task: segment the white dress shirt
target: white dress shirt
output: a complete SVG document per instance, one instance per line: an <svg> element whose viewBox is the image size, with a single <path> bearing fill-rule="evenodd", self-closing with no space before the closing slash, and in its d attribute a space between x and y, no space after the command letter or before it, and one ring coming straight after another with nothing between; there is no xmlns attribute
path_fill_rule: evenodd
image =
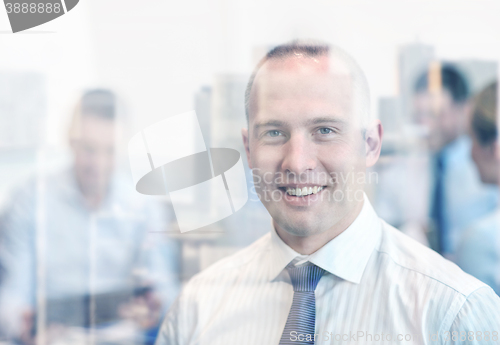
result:
<svg viewBox="0 0 500 345"><path fill-rule="evenodd" d="M365 195L364 207L355 221L342 233L306 259L326 271L316 289L316 344L498 344L500 335L500 300L490 287L462 271L459 267L380 220ZM185 287L165 318L156 344L245 345L278 344L292 303L293 289L285 267L292 261L300 265L304 258L284 243L274 230L247 248L217 263L195 276ZM300 339L298 334L291 334L291 341Z"/></svg>

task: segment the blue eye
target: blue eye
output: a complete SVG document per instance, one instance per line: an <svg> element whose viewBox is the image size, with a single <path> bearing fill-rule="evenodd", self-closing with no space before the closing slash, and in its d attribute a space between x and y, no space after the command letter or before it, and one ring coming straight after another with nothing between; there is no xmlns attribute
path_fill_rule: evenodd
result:
<svg viewBox="0 0 500 345"><path fill-rule="evenodd" d="M269 136L274 137L276 137L280 135L280 132L277 130L272 130L268 132Z"/></svg>
<svg viewBox="0 0 500 345"><path fill-rule="evenodd" d="M319 130L321 134L329 134L333 133L333 130L330 128L320 128Z"/></svg>

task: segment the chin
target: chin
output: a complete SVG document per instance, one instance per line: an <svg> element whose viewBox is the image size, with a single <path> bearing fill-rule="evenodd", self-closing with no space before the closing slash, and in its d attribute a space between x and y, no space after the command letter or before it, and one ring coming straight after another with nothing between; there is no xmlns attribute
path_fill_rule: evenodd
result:
<svg viewBox="0 0 500 345"><path fill-rule="evenodd" d="M278 225L284 230L288 233L292 235L301 237L305 237L320 233L328 229L323 229L322 224L316 220L310 219L298 219L278 217L273 217Z"/></svg>
<svg viewBox="0 0 500 345"><path fill-rule="evenodd" d="M480 178L482 183L485 184L498 185L498 178L495 176L490 176L492 177L486 176L485 177L482 173L480 176Z"/></svg>
<svg viewBox="0 0 500 345"><path fill-rule="evenodd" d="M319 232L310 229L312 228L305 227L301 227L291 226L288 224L281 224L281 228L287 232L289 234L298 237L307 237L315 234Z"/></svg>

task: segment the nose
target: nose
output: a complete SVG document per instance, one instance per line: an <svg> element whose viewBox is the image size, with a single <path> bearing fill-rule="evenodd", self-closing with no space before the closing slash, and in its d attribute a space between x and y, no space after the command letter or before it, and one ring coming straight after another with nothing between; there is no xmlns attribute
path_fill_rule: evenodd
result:
<svg viewBox="0 0 500 345"><path fill-rule="evenodd" d="M305 173L309 170L313 170L317 167L316 153L316 149L310 139L303 135L292 135L285 145L284 149L285 153L281 168L286 173L290 173L298 175Z"/></svg>

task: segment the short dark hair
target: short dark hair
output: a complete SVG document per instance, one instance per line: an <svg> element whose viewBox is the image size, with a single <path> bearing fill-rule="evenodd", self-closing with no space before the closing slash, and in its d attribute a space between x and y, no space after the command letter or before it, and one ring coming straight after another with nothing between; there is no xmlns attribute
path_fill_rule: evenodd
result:
<svg viewBox="0 0 500 345"><path fill-rule="evenodd" d="M441 84L442 88L448 91L455 103L461 103L467 100L469 97L470 92L467 80L463 73L456 67L451 64L447 63L440 66ZM418 78L415 84L415 92L417 93L429 90L429 74L426 69Z"/></svg>
<svg viewBox="0 0 500 345"><path fill-rule="evenodd" d="M259 70L268 60L275 59L285 59L295 54L300 54L311 58L333 54L339 56L343 62L347 64L350 70L356 88L361 95L361 106L365 108L366 113L363 117L365 120L369 115L369 106L370 100L368 83L362 70L354 59L347 53L338 47L321 42L306 40L296 40L277 46L271 50L262 58L253 71L248 81L245 93L245 110L247 121L249 123L250 107L250 100L252 88L254 84L256 76Z"/></svg>
<svg viewBox="0 0 500 345"><path fill-rule="evenodd" d="M82 116L89 115L96 116L102 118L110 120L114 120L116 117L116 97L114 93L110 90L104 89L93 89L85 92L81 98L80 107L80 112Z"/></svg>
<svg viewBox="0 0 500 345"><path fill-rule="evenodd" d="M118 120L123 120L123 110L118 113L117 98L112 90L104 89L92 89L84 92L75 107L69 125L69 136L70 140L77 135L81 120L84 118L90 118L92 117L101 119L115 123Z"/></svg>

